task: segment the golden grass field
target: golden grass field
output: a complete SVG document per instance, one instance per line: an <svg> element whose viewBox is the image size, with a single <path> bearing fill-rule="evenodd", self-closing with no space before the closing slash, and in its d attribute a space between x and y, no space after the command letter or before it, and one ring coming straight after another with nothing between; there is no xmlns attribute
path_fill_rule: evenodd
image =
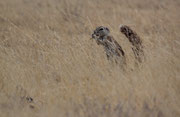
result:
<svg viewBox="0 0 180 117"><path fill-rule="evenodd" d="M180 117L180 22L180 0L82 0L0 0L0 117ZM94 40L90 40L92 32L96 27L101 25L109 27L112 34L122 47L126 53L127 64L124 70L119 66L107 60L104 50L102 46L98 46ZM120 33L119 28L119 24L125 24L129 26L138 33L142 39L145 53L145 63L137 64L131 49L131 45L125 36Z"/></svg>

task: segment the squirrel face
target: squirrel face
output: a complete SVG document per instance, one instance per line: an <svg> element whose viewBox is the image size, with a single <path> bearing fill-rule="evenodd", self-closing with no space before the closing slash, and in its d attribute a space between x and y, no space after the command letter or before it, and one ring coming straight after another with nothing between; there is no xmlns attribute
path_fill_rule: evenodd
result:
<svg viewBox="0 0 180 117"><path fill-rule="evenodd" d="M108 36L110 32L108 28L106 27L100 26L95 29L93 35L92 33L92 38L96 40L101 39L102 39L106 36Z"/></svg>

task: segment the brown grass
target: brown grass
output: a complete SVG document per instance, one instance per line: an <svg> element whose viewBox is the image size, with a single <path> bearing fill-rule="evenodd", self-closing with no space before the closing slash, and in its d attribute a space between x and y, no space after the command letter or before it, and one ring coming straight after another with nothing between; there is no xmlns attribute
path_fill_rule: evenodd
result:
<svg viewBox="0 0 180 117"><path fill-rule="evenodd" d="M114 117L178 117L180 116L180 55L180 17L179 13L180 9L180 2L177 0L100 0L31 0L0 0L0 117L29 117L33 116L42 117ZM106 60L106 56L103 49L90 39L91 34L95 27L102 25L109 27L116 40L121 44L127 55L127 67L124 72L118 65L112 65ZM146 58L146 62L136 66L135 59L128 40L120 33L118 28L120 24L125 24L131 26L142 38Z"/></svg>

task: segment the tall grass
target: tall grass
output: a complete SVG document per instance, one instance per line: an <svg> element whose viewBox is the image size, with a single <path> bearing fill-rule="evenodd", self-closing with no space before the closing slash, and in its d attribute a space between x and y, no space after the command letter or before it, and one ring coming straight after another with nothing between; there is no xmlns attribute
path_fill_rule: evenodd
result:
<svg viewBox="0 0 180 117"><path fill-rule="evenodd" d="M34 116L40 116L45 117L53 116L94 117L117 117L121 116L125 117L129 116L172 117L176 117L180 116L180 90L180 81L179 77L180 67L180 43L179 39L180 29L179 16L178 14L180 1L158 0L149 0L145 1L141 0L112 0L108 1L102 0L93 0L89 1L79 0L30 0L0 0L0 117L21 116L25 117ZM97 45L94 41L90 40L91 33L96 27L102 25L109 27L114 37L122 46L126 54L127 60L127 67L124 72L118 65L112 65L106 58L103 48ZM141 37L143 42L146 61L136 67L134 56L128 41L120 32L118 28L119 24L125 24L131 26Z"/></svg>

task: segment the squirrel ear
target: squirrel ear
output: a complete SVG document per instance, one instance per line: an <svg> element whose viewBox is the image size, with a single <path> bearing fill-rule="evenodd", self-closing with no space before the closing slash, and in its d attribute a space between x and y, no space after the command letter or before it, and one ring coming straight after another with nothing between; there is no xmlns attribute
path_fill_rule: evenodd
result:
<svg viewBox="0 0 180 117"><path fill-rule="evenodd" d="M106 26L106 30L111 31L107 28Z"/></svg>

